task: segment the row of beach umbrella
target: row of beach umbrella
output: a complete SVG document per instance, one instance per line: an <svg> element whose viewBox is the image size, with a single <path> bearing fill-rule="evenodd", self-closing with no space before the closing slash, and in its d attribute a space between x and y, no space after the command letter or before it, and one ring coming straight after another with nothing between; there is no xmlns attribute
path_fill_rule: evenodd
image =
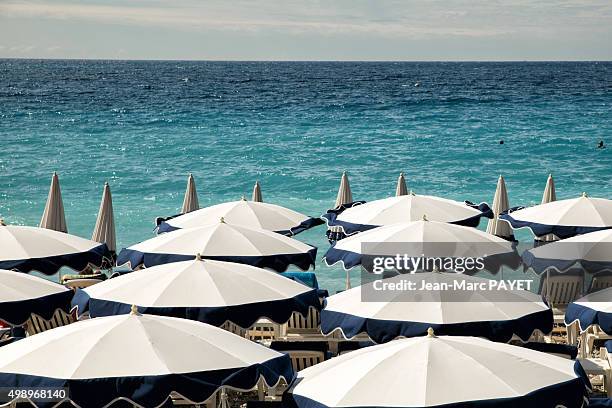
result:
<svg viewBox="0 0 612 408"><path fill-rule="evenodd" d="M73 300L81 312L87 311L96 318L39 334L0 349L0 384L59 386L70 384L72 399L82 406L102 406L119 398L127 398L144 406L159 406L173 390L191 401L202 402L222 387L249 389L263 377L268 386L293 377L288 358L215 328L228 320L244 327L264 316L282 324L293 310L303 314L311 307L320 308L316 291L261 267L281 272L292 264L307 270L314 262L315 248L273 231L289 234L309 217L288 220L301 222L286 229L270 230L241 226L241 208L252 213L256 205L240 200L220 210L201 209L165 221L179 227L120 252L118 261L146 267L79 291ZM503 342L514 336L524 340L535 331L550 332L551 312L537 296L523 290L508 294L517 297L507 304L483 297L452 303L443 298L421 299L390 299L386 302L363 302L361 295L368 288L360 287L332 296L321 313L322 331L327 334L339 329L347 338L362 333L382 344L336 358L299 373L287 401L301 407L420 406L537 406L548 405L581 406L588 384L579 365L537 352L467 336L480 336ZM454 243L479 239L503 255L513 243L460 224L473 217L481 218L487 208L470 204L450 203L406 193L400 203L419 219L377 224L380 218L348 220L356 228L353 233L329 250L342 251L341 245L361 240L370 233L378 241L435 242L441 236ZM484 279L435 271L416 276L426 282L439 282L458 277L471 281ZM180 227L181 217L194 216L200 211L205 214L200 225ZM337 214L379 205L346 202ZM437 207L477 211L463 218L447 211L435 212ZM78 344L84 344L68 356L60 344ZM604 322L606 311L598 310L589 322ZM455 255L468 254L476 248L454 246ZM589 324L588 311L579 308L580 324ZM428 213L419 214L419 203L425 199L434 204L425 207ZM41 364L47 353L57 359L57 363ZM329 225L345 232L343 225ZM519 210L507 213L517 218ZM123 349L113 354L118 343ZM587 300L579 306L589 309ZM184 333L198 333L189 339ZM394 340L398 336L412 339Z"/></svg>

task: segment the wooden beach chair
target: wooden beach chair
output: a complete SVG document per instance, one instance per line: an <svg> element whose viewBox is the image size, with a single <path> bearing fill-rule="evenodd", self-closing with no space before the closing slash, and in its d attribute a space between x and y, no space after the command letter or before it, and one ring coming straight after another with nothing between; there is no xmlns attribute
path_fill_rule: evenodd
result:
<svg viewBox="0 0 612 408"><path fill-rule="evenodd" d="M605 271L594 275L591 282L589 289L586 293L591 293L596 292L600 290L605 289L612 287L612 272Z"/></svg>
<svg viewBox="0 0 612 408"><path fill-rule="evenodd" d="M25 325L25 330L28 335L33 335L48 330L73 323L77 321L76 310L74 310L68 313L58 308L49 320L47 320L36 314L32 314Z"/></svg>
<svg viewBox="0 0 612 408"><path fill-rule="evenodd" d="M552 308L554 317L554 326L552 335L563 336L567 339L567 329L565 325L564 318L565 312L569 304L580 297L583 289L584 279L583 272L574 270L563 273L553 272L549 272L541 277L539 292Z"/></svg>
<svg viewBox="0 0 612 408"><path fill-rule="evenodd" d="M285 337L292 337L300 339L311 338L321 338L323 337L320 330L320 312L313 308L310 308L307 316L305 317L298 313L293 313L284 328Z"/></svg>
<svg viewBox="0 0 612 408"><path fill-rule="evenodd" d="M247 338L253 341L271 341L275 340L280 337L280 325L277 324L267 319L259 319L253 326L247 330Z"/></svg>

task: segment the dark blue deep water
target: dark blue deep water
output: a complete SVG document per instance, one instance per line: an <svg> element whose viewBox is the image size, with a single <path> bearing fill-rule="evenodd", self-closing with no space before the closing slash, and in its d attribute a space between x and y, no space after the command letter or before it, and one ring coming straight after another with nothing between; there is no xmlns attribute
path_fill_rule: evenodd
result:
<svg viewBox="0 0 612 408"><path fill-rule="evenodd" d="M356 199L372 200L393 194L398 173L405 171L409 187L417 193L438 195L461 200L491 201L498 175L505 175L512 205L539 203L548 172L554 174L559 198L575 197L583 191L609 199L612 185L612 62L532 63L338 63L70 61L0 60L0 215L10 223L36 225L42 213L52 171L59 172L69 231L89 238L93 227L104 181L109 181L113 192L119 246L126 246L151 237L154 216L174 214L181 205L187 173L195 174L202 207L248 195L256 179L261 182L265 199L316 216L333 204L341 171L348 170ZM332 290L343 286L342 271L317 264L319 281ZM304 233L298 238L326 249L323 228ZM595 149L600 138L610 145L605 149Z"/></svg>

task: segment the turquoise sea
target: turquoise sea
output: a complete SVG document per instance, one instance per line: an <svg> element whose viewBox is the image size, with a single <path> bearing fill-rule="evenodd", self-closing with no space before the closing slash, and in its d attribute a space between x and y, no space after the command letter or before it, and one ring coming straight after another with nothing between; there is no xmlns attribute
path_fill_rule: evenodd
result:
<svg viewBox="0 0 612 408"><path fill-rule="evenodd" d="M69 232L86 237L91 235L105 180L112 188L119 248L153 237L154 217L175 214L180 207L189 171L195 175L201 207L250 195L254 181L260 180L265 201L281 204L310 215L319 215L333 204L342 170L348 171L355 199L371 200L393 195L398 172L405 171L409 190L461 200L491 201L499 174L505 176L512 206L539 203L548 173L555 177L558 198L577 197L583 190L593 196L612 198L612 62L467 63L235 62L24 60L0 60L0 216L13 224L38 225L44 206L53 170L59 172ZM333 291L344 286L344 271L317 263L317 275L321 285ZM299 235L299 239L318 246L321 256L328 247L323 226ZM608 148L596 149L599 139L608 143ZM530 235L522 231L520 238L530 240Z"/></svg>

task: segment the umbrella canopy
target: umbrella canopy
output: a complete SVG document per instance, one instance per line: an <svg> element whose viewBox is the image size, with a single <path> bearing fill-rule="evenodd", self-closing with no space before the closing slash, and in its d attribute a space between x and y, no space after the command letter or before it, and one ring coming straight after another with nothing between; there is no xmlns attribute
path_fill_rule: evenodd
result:
<svg viewBox="0 0 612 408"><path fill-rule="evenodd" d="M583 407L589 384L585 374L578 362L524 348L498 343L475 337L435 337L432 333L426 337L403 339L376 346L368 347L348 353L300 371L287 396L289 406L313 408L392 407L439 407L466 408L493 407L500 408L529 407L533 408L563 406L569 408Z"/></svg>
<svg viewBox="0 0 612 408"><path fill-rule="evenodd" d="M0 270L0 321L16 326L24 324L29 318L31 314L37 314L48 321L57 309L68 311L73 294L71 290L63 286L45 279L14 271Z"/></svg>
<svg viewBox="0 0 612 408"><path fill-rule="evenodd" d="M577 321L579 324L580 332L584 332L590 327L596 325L600 327L605 333L612 335L612 288L608 288L587 295L569 304L565 316L565 323L569 325Z"/></svg>
<svg viewBox="0 0 612 408"><path fill-rule="evenodd" d="M541 204L546 204L551 202L556 201L556 195L555 186L552 174L549 174L544 191L542 199ZM553 234L548 234L541 237L536 237L536 241L541 241L550 242L558 239Z"/></svg>
<svg viewBox="0 0 612 408"><path fill-rule="evenodd" d="M284 235L294 235L324 222L318 218L313 218L284 207L272 204L253 201L248 201L244 199L215 205L173 218L161 223L158 230L160 232L172 231L177 229L199 227L216 223L222 216L227 223L246 227L271 231Z"/></svg>
<svg viewBox="0 0 612 408"><path fill-rule="evenodd" d="M474 208L475 206L455 201L437 197L424 195L417 195L413 194L377 200L348 208L341 212L328 211L323 217L327 220L329 226L338 226L342 228L347 236L358 232L365 231L378 227L397 223L421 220L425 214L429 220L468 226L477 226L481 217L489 215L491 209L485 204L481 204L480 209Z"/></svg>
<svg viewBox="0 0 612 408"><path fill-rule="evenodd" d="M187 185L185 194L181 210L181 214L185 214L199 209L199 204L198 199L195 182L193 175L190 173L188 177Z"/></svg>
<svg viewBox="0 0 612 408"><path fill-rule="evenodd" d="M34 227L4 225L0 224L0 268L17 270L23 272L38 271L48 275L54 274L62 267L69 267L77 271L83 271L89 266L102 267L111 259L111 255L106 244L102 244L69 234L42 228Z"/></svg>
<svg viewBox="0 0 612 408"><path fill-rule="evenodd" d="M369 256L395 256L399 250L402 254L409 252L408 256L423 257L466 258L490 258L491 262L496 257L501 258L501 256L512 258L515 254L512 243L503 239L476 229L442 222L423 220L418 221L398 223L376 228L344 239L329 249L325 255L324 259L328 266L341 262L346 270L361 264ZM494 266L493 262L488 266Z"/></svg>
<svg viewBox="0 0 612 408"><path fill-rule="evenodd" d="M141 265L148 267L156 265L193 259L200 253L202 258L242 263L283 272L292 264L303 270L308 270L310 266L314 266L317 248L288 237L270 231L259 229L253 229L227 223L222 217L219 222L201 227L183 229L169 232L122 250L119 255L117 261L118 265L130 263L131 267L135 268Z"/></svg>
<svg viewBox="0 0 612 408"><path fill-rule="evenodd" d="M509 212L500 216L500 218L508 221L514 229L527 227L537 236L553 234L562 239L595 231L612 228L612 200L600 198L591 198L584 193L580 198L561 200Z"/></svg>
<svg viewBox="0 0 612 408"><path fill-rule="evenodd" d="M106 244L108 248L112 253L116 253L116 240L114 216L111 192L108 183L105 183L101 202L96 222L92 236L92 240L98 242Z"/></svg>
<svg viewBox="0 0 612 408"><path fill-rule="evenodd" d="M407 185L405 179L403 171L399 176L397 182L396 191L395 196L403 196L408 195Z"/></svg>
<svg viewBox="0 0 612 408"><path fill-rule="evenodd" d="M167 400L171 392L176 392L190 401L202 403L221 387L232 387L245 390L254 387L262 376L268 385L273 386L282 378L290 381L293 375L289 356L281 354L219 328L190 320L139 314L135 312L131 314L89 319L46 331L0 348L0 385L9 388L38 387L49 388L68 387L70 400L82 407L96 408L105 406L121 398L146 407L158 407ZM38 403L38 407L53 406L57 403Z"/></svg>
<svg viewBox="0 0 612 408"><path fill-rule="evenodd" d="M64 210L58 175L54 171L52 178L50 189L44 211L40 222L39 227L53 230L61 232L68 232Z"/></svg>
<svg viewBox="0 0 612 408"><path fill-rule="evenodd" d="M509 223L504 221L500 221L499 216L502 213L506 211L510 208L508 196L504 178L500 174L498 181L493 201L493 218L488 221L487 232L494 235L510 240L514 240L512 229Z"/></svg>
<svg viewBox="0 0 612 408"><path fill-rule="evenodd" d="M353 202L353 198L351 189L347 173L343 172L337 196L335 203L334 208L338 208L339 207Z"/></svg>
<svg viewBox="0 0 612 408"><path fill-rule="evenodd" d="M165 264L126 274L79 291L75 297L75 302L79 307L79 313L89 309L91 317L130 313L130 305L136 304L143 313L186 318L220 326L229 321L246 329L263 317L280 324L287 322L294 311L306 316L310 307L320 309L320 302L316 290L273 272L247 265L221 261L205 260L198 257L194 260Z"/></svg>
<svg viewBox="0 0 612 408"><path fill-rule="evenodd" d="M329 297L321 314L321 331L327 336L338 329L347 340L365 332L376 343L383 343L399 337L416 337L426 335L428 327L433 327L437 333L447 335L459 335L483 337L496 341L509 342L515 335L526 342L536 329L546 335L553 329L553 312L542 300L540 296L525 290L506 290L488 289L490 280L453 273L431 272L411 275L400 275L379 281L374 281ZM414 282L415 290L386 290L381 294L376 287L398 287L408 282ZM482 290L459 289L443 289L457 284L487 288ZM434 289L428 290L420 289L425 285Z"/></svg>
<svg viewBox="0 0 612 408"><path fill-rule="evenodd" d="M252 196L252 201L257 202L263 202L262 194L260 185L258 181L256 181L253 189Z"/></svg>
<svg viewBox="0 0 612 408"><path fill-rule="evenodd" d="M539 274L551 268L561 272L566 271L571 268L576 264L580 264L585 271L595 273L607 270L612 272L612 229L602 230L580 235L534 248L523 253L523 261L526 267L530 267Z"/></svg>

